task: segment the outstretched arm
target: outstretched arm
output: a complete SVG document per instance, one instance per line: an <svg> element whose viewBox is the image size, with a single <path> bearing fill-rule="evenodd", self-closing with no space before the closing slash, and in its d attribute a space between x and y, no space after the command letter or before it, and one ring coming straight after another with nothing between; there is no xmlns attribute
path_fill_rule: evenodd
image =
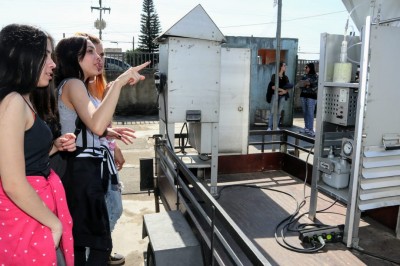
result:
<svg viewBox="0 0 400 266"><path fill-rule="evenodd" d="M64 86L61 98L65 105L76 111L83 123L95 134L101 136L104 132L112 119L113 114L115 110L122 87L127 84L133 85L145 78L138 72L151 63L149 61L141 65L129 69L120 75L111 85L101 104L96 108L91 102L84 84L79 79L70 79Z"/></svg>

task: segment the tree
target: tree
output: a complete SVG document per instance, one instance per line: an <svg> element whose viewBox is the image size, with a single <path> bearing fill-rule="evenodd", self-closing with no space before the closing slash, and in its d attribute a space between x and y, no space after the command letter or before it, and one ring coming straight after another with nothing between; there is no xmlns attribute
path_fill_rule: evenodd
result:
<svg viewBox="0 0 400 266"><path fill-rule="evenodd" d="M152 41L161 33L161 28L157 12L156 12L154 7L153 0L143 0L143 7L141 17L141 35L139 35L139 50L145 52L153 53L158 51L158 45Z"/></svg>

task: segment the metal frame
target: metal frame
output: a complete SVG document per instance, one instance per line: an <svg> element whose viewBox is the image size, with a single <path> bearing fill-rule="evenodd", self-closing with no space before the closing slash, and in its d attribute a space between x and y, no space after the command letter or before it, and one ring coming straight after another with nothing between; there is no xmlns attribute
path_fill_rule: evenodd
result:
<svg viewBox="0 0 400 266"><path fill-rule="evenodd" d="M177 203L176 208L187 213L195 227L199 233L212 254L211 262L213 266L215 259L220 265L224 265L222 255L227 256L236 265L243 265L247 264L239 259L233 250L232 244L237 245L243 252L249 261L254 265L270 265L269 261L266 259L236 224L202 184L164 141L156 138L155 152L156 156L156 172L159 178L166 178L176 194ZM236 242L230 243L226 240L227 232ZM205 204L199 204L200 199ZM218 226L215 222L218 221Z"/></svg>

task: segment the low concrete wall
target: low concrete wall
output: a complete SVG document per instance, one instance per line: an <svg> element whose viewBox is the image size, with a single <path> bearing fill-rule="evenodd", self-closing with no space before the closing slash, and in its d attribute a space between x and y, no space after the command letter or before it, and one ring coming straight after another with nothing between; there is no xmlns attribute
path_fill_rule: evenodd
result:
<svg viewBox="0 0 400 266"><path fill-rule="evenodd" d="M124 116L133 115L153 115L158 114L158 96L155 88L154 77L155 69L145 69L140 72L146 77L146 79L133 86L128 85L124 86L121 92L119 100L116 108L115 115L120 115ZM112 81L116 79L122 72L113 72L107 72L106 75L108 81Z"/></svg>

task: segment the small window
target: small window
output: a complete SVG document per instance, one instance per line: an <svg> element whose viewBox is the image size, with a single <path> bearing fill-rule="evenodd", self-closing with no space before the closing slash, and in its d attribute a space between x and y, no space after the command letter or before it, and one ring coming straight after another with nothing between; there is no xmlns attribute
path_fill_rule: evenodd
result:
<svg viewBox="0 0 400 266"><path fill-rule="evenodd" d="M275 63L276 55L276 50L274 49L259 49L258 52L258 64L266 65L273 64ZM284 61L286 57L287 53L287 50L282 50L281 49L280 54L281 61Z"/></svg>

